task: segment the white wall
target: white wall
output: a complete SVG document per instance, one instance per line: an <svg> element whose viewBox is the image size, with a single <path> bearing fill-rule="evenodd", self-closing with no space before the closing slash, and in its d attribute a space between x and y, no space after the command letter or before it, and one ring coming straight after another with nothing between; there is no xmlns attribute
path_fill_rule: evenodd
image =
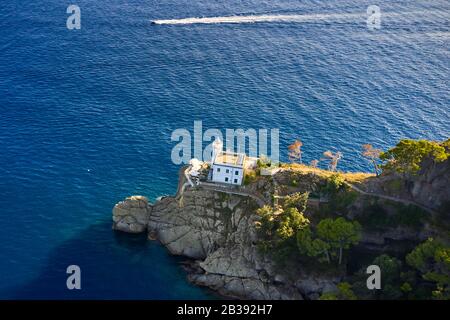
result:
<svg viewBox="0 0 450 320"><path fill-rule="evenodd" d="M241 185L242 184L243 176L243 168L237 168L219 165L215 163L212 167L213 172L212 177L212 181L237 185Z"/></svg>

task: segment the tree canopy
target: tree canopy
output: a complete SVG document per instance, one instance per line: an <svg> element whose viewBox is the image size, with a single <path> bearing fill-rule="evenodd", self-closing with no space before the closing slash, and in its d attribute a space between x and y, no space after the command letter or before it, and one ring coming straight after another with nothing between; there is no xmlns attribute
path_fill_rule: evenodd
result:
<svg viewBox="0 0 450 320"><path fill-rule="evenodd" d="M334 220L329 218L321 220L316 227L314 232L308 227L300 229L297 233L297 244L301 253L310 256L319 256L323 255L326 256L318 259L323 262L324 257L329 264L334 256L337 258L340 265L342 262L343 250L348 249L359 242L361 235L361 227L359 223L355 221L348 221L341 217Z"/></svg>
<svg viewBox="0 0 450 320"><path fill-rule="evenodd" d="M257 215L260 216L260 220L257 224L257 228L259 229L261 236L267 240L274 242L282 241L295 236L298 230L304 228L309 224L309 220L304 215L308 198L308 193L295 193L286 197L283 207L274 208L266 205L260 208L256 211Z"/></svg>
<svg viewBox="0 0 450 320"><path fill-rule="evenodd" d="M436 288L432 293L433 297L439 299L450 299L450 247L446 246L440 242L430 238L429 239L415 248L411 253L406 256L406 261L408 265L419 271L424 280L432 282L436 284Z"/></svg>
<svg viewBox="0 0 450 320"><path fill-rule="evenodd" d="M384 162L383 169L392 170L404 174L416 174L421 168L422 161L426 158L430 158L435 162L440 162L444 161L448 158L449 154L444 146L436 142L424 140L411 140L403 139L396 146L387 151L380 154L380 159Z"/></svg>

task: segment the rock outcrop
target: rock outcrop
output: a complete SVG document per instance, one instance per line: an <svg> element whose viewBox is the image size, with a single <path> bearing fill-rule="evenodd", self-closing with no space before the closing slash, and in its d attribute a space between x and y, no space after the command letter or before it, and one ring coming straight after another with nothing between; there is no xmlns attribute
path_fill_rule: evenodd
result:
<svg viewBox="0 0 450 320"><path fill-rule="evenodd" d="M152 208L148 226L149 232L156 236L173 254L180 255L195 259L195 272L190 273L189 280L196 284L209 287L224 295L237 298L262 299L303 299L301 295L293 283L287 284L275 280L276 274L272 263L259 254L256 245L256 237L255 222L258 218L254 213L256 206L255 201L249 197L227 194L202 188L190 189L185 190L182 196L176 198L168 197L156 202Z"/></svg>
<svg viewBox="0 0 450 320"><path fill-rule="evenodd" d="M113 229L130 233L140 233L146 231L150 216L151 208L147 198L143 196L131 196L120 202L115 205L113 209Z"/></svg>
<svg viewBox="0 0 450 320"><path fill-rule="evenodd" d="M445 161L437 163L430 159L424 160L418 173L414 175L409 175L406 180L401 174L393 172L388 172L375 179L369 179L365 184L364 188L369 191L397 197L401 199L410 200L433 211L444 214L444 218L449 218L450 208L450 188L447 187L450 185L450 158Z"/></svg>
<svg viewBox="0 0 450 320"><path fill-rule="evenodd" d="M416 177L414 177L412 185L410 187L410 197L419 203L440 212L449 214L450 204L450 159L448 159L441 163L435 163L430 160L425 161L422 169Z"/></svg>
<svg viewBox="0 0 450 320"><path fill-rule="evenodd" d="M340 279L317 279L301 274L301 269L295 279L288 279L279 273L271 260L260 253L256 245L257 239L255 223L259 218L254 213L258 206L255 200L249 197L224 193L199 187L189 188L175 197L166 197L151 205L145 197L137 196L130 197L119 203L113 208L113 229L131 233L148 232L149 238L158 239L172 254L192 258L188 279L195 284L211 288L223 295L236 298L259 299L293 299L316 298L323 292L335 288Z"/></svg>
<svg viewBox="0 0 450 320"><path fill-rule="evenodd" d="M345 274L338 276L339 272L322 273L296 265L294 270L280 270L269 256L262 253L258 248L258 239L255 225L259 218L255 213L256 209L266 203L271 203L274 194L283 195L299 192L319 192L322 186L328 183L326 177L317 174L281 171L274 177L256 180L246 187L234 192L206 184L194 187L186 183L183 168L180 173L177 195L173 197L165 197L151 205L145 197L139 196L130 197L119 203L113 209L113 229L133 233L148 232L150 240L159 240L173 254L192 259L187 268L189 280L195 284L211 288L225 296L250 299L318 299L322 293L337 292L337 284L345 279ZM383 252L387 249L394 250L394 243L402 250L411 243L424 240L431 236L440 236L434 222L448 223L450 165L448 160L442 163L426 162L418 175L406 182L397 174L368 178L360 188L365 190L342 211L348 219L366 220L359 249ZM405 210L411 203L423 210L412 209L416 215L405 215ZM313 215L321 210L321 201L305 214ZM372 219L371 213L375 209L376 219Z"/></svg>

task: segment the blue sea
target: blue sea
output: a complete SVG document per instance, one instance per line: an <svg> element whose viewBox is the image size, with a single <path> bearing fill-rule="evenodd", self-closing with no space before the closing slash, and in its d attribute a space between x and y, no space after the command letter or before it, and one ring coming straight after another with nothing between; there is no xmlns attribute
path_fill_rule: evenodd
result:
<svg viewBox="0 0 450 320"><path fill-rule="evenodd" d="M171 133L178 128L193 129L194 120L202 120L204 129L279 129L282 160L286 160L286 146L299 137L302 141L305 161L319 158L324 150L340 150L345 155L339 165L340 170L365 171L371 169L359 154L361 145L368 142L384 150L403 138L442 140L450 136L449 60L450 4L447 0L389 0L380 2L347 0L249 0L199 1L185 0L149 1L128 0L68 1L46 0L1 0L0 12L0 299L208 299L216 297L207 290L190 285L180 264L182 258L172 257L159 243L147 241L145 235L132 236L113 232L111 228L111 210L115 203L132 194L143 194L153 200L159 196L176 192L178 167L171 162ZM207 17L283 14L308 17L297 21L264 21L256 23L151 25L150 20ZM73 264L81 267L81 290L66 290L66 267ZM81 30L66 29L67 8L72 3L81 8ZM380 29L370 30L367 25L367 7L374 4L380 6ZM325 14L336 18L323 19Z"/></svg>

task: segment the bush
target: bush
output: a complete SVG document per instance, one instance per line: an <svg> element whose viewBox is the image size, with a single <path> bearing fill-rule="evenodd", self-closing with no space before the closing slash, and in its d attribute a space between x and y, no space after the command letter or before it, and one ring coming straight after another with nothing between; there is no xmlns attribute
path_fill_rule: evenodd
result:
<svg viewBox="0 0 450 320"><path fill-rule="evenodd" d="M411 140L405 139L400 141L397 145L386 152L381 153L380 159L385 162L382 166L383 170L392 170L402 174L417 174L421 168L422 161L426 158L430 158L435 162L441 162L447 160L450 154L449 153L444 146L436 142L424 140ZM444 145L448 142L445 142Z"/></svg>
<svg viewBox="0 0 450 320"><path fill-rule="evenodd" d="M271 161L268 157L264 156L261 156L257 161L257 167L261 169L262 168L267 168L271 166L272 165Z"/></svg>
<svg viewBox="0 0 450 320"><path fill-rule="evenodd" d="M306 210L308 198L309 198L309 194L308 192L302 193L298 192L290 195L286 196L284 200L283 207L284 209L293 208L297 208L300 212L304 212Z"/></svg>
<svg viewBox="0 0 450 320"><path fill-rule="evenodd" d="M423 224L423 222L427 215L425 211L418 207L413 205L406 206L401 204L397 208L397 213L393 216L391 220L392 220L391 224L395 226L406 226L415 229L420 229Z"/></svg>
<svg viewBox="0 0 450 320"><path fill-rule="evenodd" d="M427 216L426 212L414 205L392 204L397 210L394 214L389 215L383 207L379 203L374 203L365 208L363 214L358 217L358 219L367 230L379 230L387 228L395 228L401 226L403 226L415 229L419 229L422 225Z"/></svg>
<svg viewBox="0 0 450 320"><path fill-rule="evenodd" d="M324 192L324 193L332 196L336 194L341 190L344 185L345 180L343 176L341 174L337 173L338 174L334 174L327 178L327 180L326 185L322 188L322 192Z"/></svg>
<svg viewBox="0 0 450 320"><path fill-rule="evenodd" d="M257 177L257 172L253 170L248 170L245 172L244 181L244 185L248 185L255 181Z"/></svg>
<svg viewBox="0 0 450 320"><path fill-rule="evenodd" d="M358 193L355 191L349 190L351 191L342 191L335 195L332 200L334 206L336 210L344 210L353 203L355 202L355 201L358 197Z"/></svg>
<svg viewBox="0 0 450 320"><path fill-rule="evenodd" d="M351 284L347 282L342 282L337 285L338 291L335 293L325 293L321 295L319 299L322 300L357 300L357 297L353 291L352 288Z"/></svg>
<svg viewBox="0 0 450 320"><path fill-rule="evenodd" d="M388 191L388 192L397 193L402 190L403 186L404 186L404 182L400 179L396 179L389 181L386 186Z"/></svg>
<svg viewBox="0 0 450 320"><path fill-rule="evenodd" d="M296 235L299 230L308 226L310 222L304 215L303 211L306 207L306 203L308 194L293 194L288 200L288 206L276 208L266 205L256 210L256 214L261 218L256 224L259 238L257 246L260 252L270 254L277 265L284 268L288 264L292 264L299 255L296 242Z"/></svg>
<svg viewBox="0 0 450 320"><path fill-rule="evenodd" d="M436 287L432 292L432 297L435 299L441 299L450 300L450 247L436 240L429 238L428 240L418 246L410 253L406 257L406 261L408 265L417 270L423 280L434 283Z"/></svg>
<svg viewBox="0 0 450 320"><path fill-rule="evenodd" d="M385 228L389 226L389 218L387 213L383 207L377 203L375 203L370 205L365 208L362 215L358 216L358 220L362 225L365 228L369 230L377 230Z"/></svg>

